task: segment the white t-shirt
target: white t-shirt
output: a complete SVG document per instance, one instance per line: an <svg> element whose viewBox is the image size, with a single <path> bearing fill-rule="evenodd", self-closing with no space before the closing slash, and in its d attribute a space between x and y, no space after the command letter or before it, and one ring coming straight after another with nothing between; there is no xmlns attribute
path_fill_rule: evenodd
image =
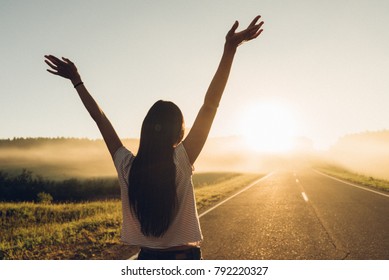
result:
<svg viewBox="0 0 389 280"><path fill-rule="evenodd" d="M128 179L131 166L135 157L129 150L124 147L119 148L114 155L114 162L118 175L121 192L123 222L121 236L121 241L130 245L160 249L183 245L199 245L203 238L201 231L196 205L192 180L193 168L190 163L182 141L174 150L174 162L176 166L176 175L178 206L178 210L176 215L170 226L166 232L162 237L149 237L145 236L141 233L139 221L132 212L129 204L128 191Z"/></svg>

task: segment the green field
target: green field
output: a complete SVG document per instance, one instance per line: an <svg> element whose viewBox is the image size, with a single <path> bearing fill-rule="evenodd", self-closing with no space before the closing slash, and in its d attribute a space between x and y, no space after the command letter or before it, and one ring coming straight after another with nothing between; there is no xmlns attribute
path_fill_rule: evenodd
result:
<svg viewBox="0 0 389 280"><path fill-rule="evenodd" d="M381 190L385 191L389 191L389 181L360 174L356 173L340 167L329 165L325 165L323 166L315 167L317 170L329 175L354 183Z"/></svg>
<svg viewBox="0 0 389 280"><path fill-rule="evenodd" d="M80 203L47 204L31 203L0 203L1 234L0 239L0 259L118 259L123 258L113 251L113 248L121 247L119 239L121 224L121 206L119 200L95 201L94 202ZM223 173L201 173L194 175L193 180L195 185L196 201L200 212L262 176L258 174Z"/></svg>

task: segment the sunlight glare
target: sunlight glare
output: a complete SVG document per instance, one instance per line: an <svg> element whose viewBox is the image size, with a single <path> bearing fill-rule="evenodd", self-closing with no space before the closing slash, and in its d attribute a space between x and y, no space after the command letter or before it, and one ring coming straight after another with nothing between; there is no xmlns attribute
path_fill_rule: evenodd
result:
<svg viewBox="0 0 389 280"><path fill-rule="evenodd" d="M248 149L258 152L275 153L283 153L292 150L294 146L294 139L296 136L296 126L294 118L289 109L281 104L269 102L253 104L244 110L241 127L241 134L244 139Z"/></svg>

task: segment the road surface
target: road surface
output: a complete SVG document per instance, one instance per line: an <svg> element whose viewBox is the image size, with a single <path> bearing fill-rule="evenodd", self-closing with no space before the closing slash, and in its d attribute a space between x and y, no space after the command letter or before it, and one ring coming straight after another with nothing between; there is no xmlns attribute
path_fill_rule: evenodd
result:
<svg viewBox="0 0 389 280"><path fill-rule="evenodd" d="M340 259L389 260L389 193L380 194L356 187L321 174L311 169L302 169L289 171L279 171L272 174L238 195L211 211L201 216L200 220L204 237L202 248L204 259L234 259L247 260L252 259L283 260L313 260L322 259L336 260Z"/></svg>

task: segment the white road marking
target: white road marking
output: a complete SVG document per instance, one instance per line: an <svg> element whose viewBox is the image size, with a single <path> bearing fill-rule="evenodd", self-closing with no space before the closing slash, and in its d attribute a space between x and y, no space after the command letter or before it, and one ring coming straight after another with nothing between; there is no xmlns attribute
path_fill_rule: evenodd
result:
<svg viewBox="0 0 389 280"><path fill-rule="evenodd" d="M299 183L299 179L296 179L296 183Z"/></svg>
<svg viewBox="0 0 389 280"><path fill-rule="evenodd" d="M302 194L303 198L306 202L308 202L308 198L306 194L305 193L305 192L300 193Z"/></svg>
<svg viewBox="0 0 389 280"><path fill-rule="evenodd" d="M200 218L205 215L212 211L218 207L225 203L236 196L247 190L256 184L265 179L273 175L275 173L273 172L259 179L247 186L243 189L231 196L222 201L206 211L202 213L199 217Z"/></svg>
<svg viewBox="0 0 389 280"><path fill-rule="evenodd" d="M339 179L321 172L314 169L313 169L315 172L324 176L328 177L332 179L343 183L354 187L362 189L366 191L372 192L373 193L378 194L382 196L389 197L389 195L381 192L369 189L370 188L363 187L359 185L352 183L349 182L344 180Z"/></svg>

